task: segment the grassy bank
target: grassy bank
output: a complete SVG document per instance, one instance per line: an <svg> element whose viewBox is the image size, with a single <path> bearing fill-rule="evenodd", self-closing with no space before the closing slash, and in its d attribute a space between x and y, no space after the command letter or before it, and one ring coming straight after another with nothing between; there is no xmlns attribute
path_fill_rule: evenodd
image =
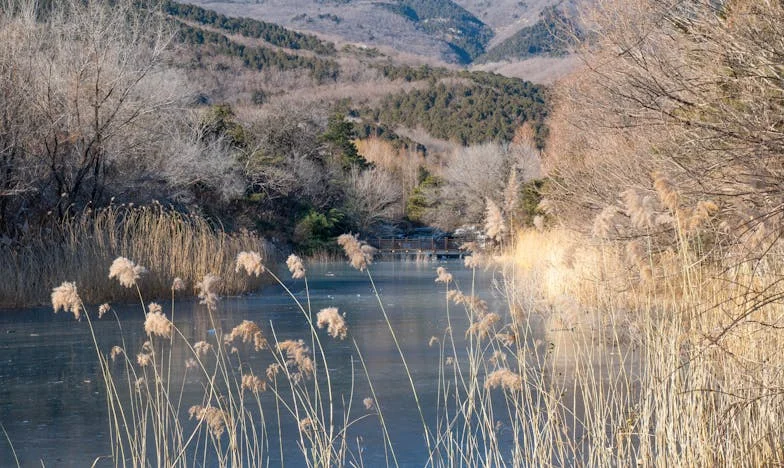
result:
<svg viewBox="0 0 784 468"><path fill-rule="evenodd" d="M169 295L173 278L179 277L186 282L188 289L208 273L222 277L221 293L230 294L253 289L261 285L261 280L234 272L234 261L237 253L243 250L269 251L269 247L264 240L249 232L229 234L211 225L201 217L185 215L155 205L147 207L135 208L114 206L58 222L34 232L29 232L19 240L0 246L0 274L4 279L0 287L0 307L19 307L47 303L53 287L66 280L77 282L82 299L88 303L98 303L110 300L127 300L139 296L121 287L108 277L107 266L118 256L132 258L150 270L140 283L149 297L165 297Z"/></svg>
<svg viewBox="0 0 784 468"><path fill-rule="evenodd" d="M779 443L783 413L781 402L784 361L779 351L782 345L781 322L784 315L776 272L781 270L780 257L772 254L763 260L722 268L701 259L685 246L664 256L645 256L651 274L639 274L639 258L631 262L629 249L560 230L522 233L506 267L515 278L516 296L526 311L541 311L552 350L551 363L554 376L571 374L562 410L568 419L573 406L582 414L571 413L574 430L584 438L573 448L573 458L594 466L769 466L781 464L784 456Z"/></svg>

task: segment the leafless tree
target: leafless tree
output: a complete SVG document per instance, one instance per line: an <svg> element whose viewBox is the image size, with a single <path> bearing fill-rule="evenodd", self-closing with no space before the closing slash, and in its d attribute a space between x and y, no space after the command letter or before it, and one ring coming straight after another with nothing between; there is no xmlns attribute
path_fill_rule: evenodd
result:
<svg viewBox="0 0 784 468"><path fill-rule="evenodd" d="M346 199L345 203L346 209L361 231L366 232L377 226L379 223L391 221L399 217L403 210L403 190L400 182L388 172L379 168L373 168L364 170L354 167L348 175L345 191Z"/></svg>

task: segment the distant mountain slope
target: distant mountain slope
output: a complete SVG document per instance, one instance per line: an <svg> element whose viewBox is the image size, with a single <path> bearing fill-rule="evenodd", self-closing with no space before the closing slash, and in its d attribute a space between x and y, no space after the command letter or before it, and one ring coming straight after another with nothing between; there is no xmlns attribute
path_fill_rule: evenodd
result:
<svg viewBox="0 0 784 468"><path fill-rule="evenodd" d="M548 44L544 33L549 24L542 16L542 12L550 11L553 5L570 5L591 0L191 0L187 2L221 14L205 14L201 8L180 7L181 12L187 10L188 18L206 25L220 28L234 34L251 35L268 41L281 33L289 48L311 50L323 55L333 53L320 47L328 42L316 40L313 35L340 43L348 42L362 46L382 46L394 49L407 56L416 56L465 65L478 62L513 60L539 55L552 55L553 44ZM283 32L285 28L300 32L298 37L269 28L273 22ZM241 18L259 20L253 26Z"/></svg>
<svg viewBox="0 0 784 468"><path fill-rule="evenodd" d="M561 56L566 54L576 38L580 35L578 27L558 7L552 6L544 9L539 15L538 21L534 24L521 29L508 38L493 47L486 53L478 58L477 62L481 63L494 62L505 60L524 59L536 56Z"/></svg>

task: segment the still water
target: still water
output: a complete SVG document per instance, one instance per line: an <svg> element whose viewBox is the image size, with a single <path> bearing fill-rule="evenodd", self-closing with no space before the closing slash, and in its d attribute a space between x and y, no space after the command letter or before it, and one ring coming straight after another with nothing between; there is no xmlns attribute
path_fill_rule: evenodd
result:
<svg viewBox="0 0 784 468"><path fill-rule="evenodd" d="M50 307L0 312L0 418L22 466L90 466L96 458L110 454L105 393L87 323L75 321L72 315L52 313ZM307 271L313 310L334 306L345 313L350 332L348 340L337 341L322 334L337 400L348 399L353 383L355 403L352 412L358 417L366 412L361 400L370 394L361 365L357 362L351 339L355 339L364 358L388 427L393 428L391 436L401 466L424 466L427 459L422 427L403 366L366 274L342 264L314 265ZM471 289L472 275L457 262L437 263L384 262L372 265L373 277L410 367L428 421L435 421L439 355L437 347L428 347L430 336L441 336L447 326L443 285L434 282L436 267L445 265L464 289ZM306 321L284 289L270 286L252 295L222 299L217 314L221 330L229 330L244 320L256 321L270 339L273 327L278 339L310 339ZM124 330L120 331L116 321L105 318L94 322L100 348L105 354L124 337L130 355L136 355L145 339L141 307L137 305L115 306ZM178 300L175 306L175 324L192 341L215 340L205 307L192 300ZM361 437L362 457L366 467L384 464L384 447L377 418L369 417L352 426L351 441ZM297 442L296 420L287 417L281 426L286 466L303 466L302 457ZM493 273L478 274L474 285L478 294L490 304L491 310L503 310L504 299L493 288ZM200 402L201 390L197 381L186 383L184 410ZM269 356L253 354L243 359L261 376L271 360ZM0 434L0 467L17 465L4 435ZM270 466L280 466L276 433L270 435ZM286 281L299 300L306 300L303 281ZM452 317L454 328L465 331L466 316L458 314ZM274 398L267 393L261 399L271 406L269 414L274 414ZM160 299L167 316L171 317L171 303ZM187 357L183 350L173 355L182 362ZM103 460L96 466L112 466L111 461Z"/></svg>

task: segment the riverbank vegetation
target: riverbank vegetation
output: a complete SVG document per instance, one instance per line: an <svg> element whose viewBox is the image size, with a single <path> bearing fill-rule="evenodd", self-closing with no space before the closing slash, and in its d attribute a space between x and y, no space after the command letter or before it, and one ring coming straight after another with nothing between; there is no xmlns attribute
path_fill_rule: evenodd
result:
<svg viewBox="0 0 784 468"><path fill-rule="evenodd" d="M580 422L587 443L578 453L589 465L722 466L756 466L781 464L783 456L778 441L782 416L780 401L781 292L780 193L778 185L782 148L780 144L780 38L784 10L777 2L664 2L641 0L609 2L588 15L591 43L582 52L586 66L556 86L556 109L550 120L550 139L543 159L549 178L541 206L551 229L522 236L513 261L524 273L522 309L548 309L555 352L560 348L577 376L573 389L585 413Z"/></svg>
<svg viewBox="0 0 784 468"><path fill-rule="evenodd" d="M62 229L67 238L67 223L121 204L145 207L157 202L174 212L201 217L221 235L246 231L275 242L279 249L310 255L335 249L334 237L348 231L371 235L395 235L434 217L440 198L429 193L445 168L462 157L465 142L477 145L492 143L503 149L520 125L531 124L541 149L547 107L541 86L490 74L401 64L380 53L371 55L356 48L337 49L329 42L258 21L229 18L203 9L171 2L8 2L0 19L0 72L2 76L0 134L0 237L4 255L17 255L33 232ZM432 108L417 111L412 121L387 112L390 100L417 101L420 89L437 90ZM362 140L380 139L392 142L413 166L381 162ZM514 163L495 173L499 187L505 184ZM463 215L466 223L481 223L479 210ZM457 116L441 126L435 121L447 115ZM484 123L467 124L484 116L496 116ZM34 284L20 275L15 284Z"/></svg>

